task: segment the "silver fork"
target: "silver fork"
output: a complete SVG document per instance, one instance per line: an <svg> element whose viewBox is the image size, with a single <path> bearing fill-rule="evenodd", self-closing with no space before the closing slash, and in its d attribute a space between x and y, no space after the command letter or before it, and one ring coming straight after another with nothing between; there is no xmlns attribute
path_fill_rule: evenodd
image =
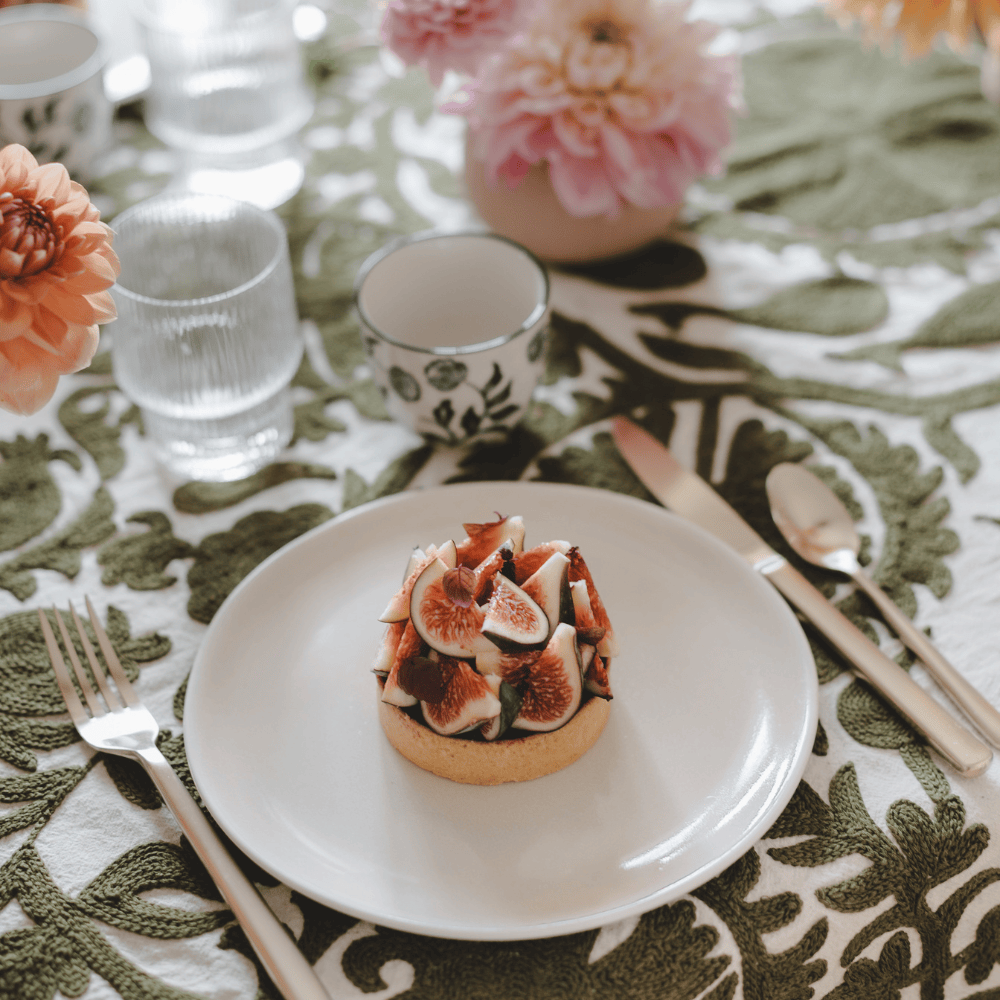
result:
<svg viewBox="0 0 1000 1000"><path fill-rule="evenodd" d="M234 862L199 807L155 743L159 731L157 723L135 693L88 598L85 598L91 624L111 676L107 677L72 605L70 610L79 639L99 690L95 690L80 662L66 626L57 608L52 610L86 705L80 700L51 627L43 611L37 612L56 678L71 717L81 737L95 749L136 759L146 770L246 934L264 968L286 1000L331 1000L311 966L248 878Z"/></svg>

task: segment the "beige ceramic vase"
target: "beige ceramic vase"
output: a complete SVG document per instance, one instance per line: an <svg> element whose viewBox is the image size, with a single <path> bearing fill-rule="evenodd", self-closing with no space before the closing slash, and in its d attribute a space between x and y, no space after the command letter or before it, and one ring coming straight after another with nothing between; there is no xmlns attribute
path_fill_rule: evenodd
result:
<svg viewBox="0 0 1000 1000"><path fill-rule="evenodd" d="M645 210L628 203L614 220L602 215L581 218L571 215L560 203L549 181L547 167L544 163L533 166L520 184L511 190L502 180L494 186L487 177L483 161L467 145L465 173L467 194L484 222L495 232L519 243L543 260L552 263L577 263L608 258L640 248L666 233L678 214L681 205L671 205Z"/></svg>

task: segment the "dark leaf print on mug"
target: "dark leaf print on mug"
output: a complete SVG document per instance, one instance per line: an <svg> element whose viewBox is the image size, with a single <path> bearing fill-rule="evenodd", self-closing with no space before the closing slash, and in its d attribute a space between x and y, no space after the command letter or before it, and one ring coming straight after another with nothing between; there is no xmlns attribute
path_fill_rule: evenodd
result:
<svg viewBox="0 0 1000 1000"><path fill-rule="evenodd" d="M467 437L471 437L477 433L482 419L482 415L478 413L470 406L466 410L461 419L461 425Z"/></svg>
<svg viewBox="0 0 1000 1000"><path fill-rule="evenodd" d="M394 391L404 400L408 402L415 402L420 399L421 391L419 384L413 376L398 366L392 366L389 371L389 381Z"/></svg>
<svg viewBox="0 0 1000 1000"><path fill-rule="evenodd" d="M468 373L468 368L463 362L450 359L437 359L427 364L424 371L430 384L439 391L446 392L455 388L463 382Z"/></svg>
<svg viewBox="0 0 1000 1000"><path fill-rule="evenodd" d="M441 427L447 429L454 417L454 409L450 400L446 398L442 400L434 410L433 413L435 420Z"/></svg>
<svg viewBox="0 0 1000 1000"><path fill-rule="evenodd" d="M533 363L538 360L542 353L545 346L546 340L547 328L537 332L528 344L527 355L529 362Z"/></svg>

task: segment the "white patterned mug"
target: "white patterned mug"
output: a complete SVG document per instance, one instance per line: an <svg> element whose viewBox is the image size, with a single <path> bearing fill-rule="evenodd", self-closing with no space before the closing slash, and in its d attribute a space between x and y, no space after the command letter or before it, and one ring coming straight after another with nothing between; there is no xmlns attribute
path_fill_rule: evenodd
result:
<svg viewBox="0 0 1000 1000"><path fill-rule="evenodd" d="M81 15L54 4L29 4L0 9L0 147L15 143L25 146L40 163L61 162L75 180L87 182L96 157L106 152L110 142L112 110L103 88L103 69L106 57L101 41Z"/></svg>
<svg viewBox="0 0 1000 1000"><path fill-rule="evenodd" d="M548 277L544 265L524 247L494 233L423 233L399 239L369 257L361 267L354 287L364 349L391 416L417 432L451 445L463 444L473 439L505 435L521 418L543 369L550 314Z"/></svg>

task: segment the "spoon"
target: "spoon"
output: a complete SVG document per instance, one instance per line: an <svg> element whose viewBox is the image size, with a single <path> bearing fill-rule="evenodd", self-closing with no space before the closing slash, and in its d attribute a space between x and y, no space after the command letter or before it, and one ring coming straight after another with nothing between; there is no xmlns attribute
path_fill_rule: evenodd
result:
<svg viewBox="0 0 1000 1000"><path fill-rule="evenodd" d="M783 463L774 467L767 477L766 488L774 521L795 552L809 562L847 574L867 594L899 637L922 661L930 674L994 746L1000 747L1000 714L944 657L928 639L862 569L857 558L860 540L850 515L836 494L805 467L794 463Z"/></svg>

